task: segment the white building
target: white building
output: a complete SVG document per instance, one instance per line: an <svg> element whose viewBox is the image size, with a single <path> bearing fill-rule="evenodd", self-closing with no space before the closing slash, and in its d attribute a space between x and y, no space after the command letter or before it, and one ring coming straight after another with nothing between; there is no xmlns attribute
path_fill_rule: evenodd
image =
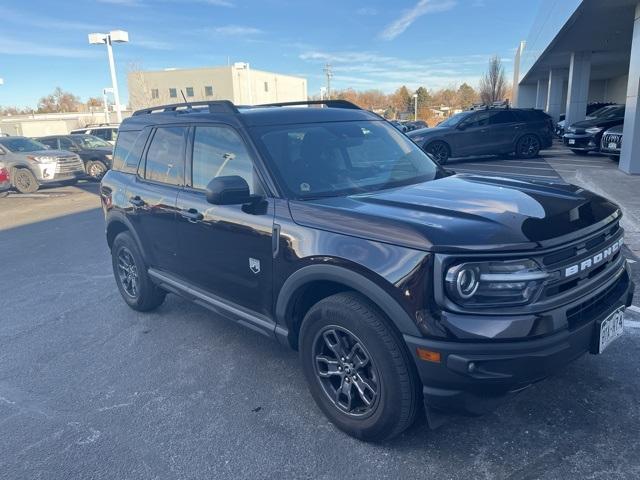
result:
<svg viewBox="0 0 640 480"><path fill-rule="evenodd" d="M307 82L305 78L252 69L248 63L235 63L228 66L185 69L168 69L156 71L142 71L132 72L128 74L129 106L133 109L166 104L180 103L184 101L183 96L189 101L229 100L238 105L250 105L266 103L307 100Z"/></svg>
<svg viewBox="0 0 640 480"><path fill-rule="evenodd" d="M591 102L613 102L626 104L620 169L627 173L640 174L640 2L636 0L544 0L527 41L522 43L516 52L514 74L514 104L521 107L534 107L544 109L557 121L560 114L566 113L566 123L570 124L584 119L587 104Z"/></svg>

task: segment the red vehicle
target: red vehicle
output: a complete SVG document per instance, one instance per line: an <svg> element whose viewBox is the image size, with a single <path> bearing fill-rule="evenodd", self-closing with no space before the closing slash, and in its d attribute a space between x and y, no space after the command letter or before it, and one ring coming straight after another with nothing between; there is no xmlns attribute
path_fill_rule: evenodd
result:
<svg viewBox="0 0 640 480"><path fill-rule="evenodd" d="M11 186L10 181L9 173L8 169L4 165L4 164L0 162L0 198L8 195Z"/></svg>

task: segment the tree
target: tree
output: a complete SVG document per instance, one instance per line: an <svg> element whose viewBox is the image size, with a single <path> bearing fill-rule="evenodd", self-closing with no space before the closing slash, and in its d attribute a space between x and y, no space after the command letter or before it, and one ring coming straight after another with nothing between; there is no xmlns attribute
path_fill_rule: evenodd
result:
<svg viewBox="0 0 640 480"><path fill-rule="evenodd" d="M457 100L458 106L463 109L467 109L479 101L479 96L475 89L466 83L464 83L458 88L457 95Z"/></svg>
<svg viewBox="0 0 640 480"><path fill-rule="evenodd" d="M54 91L50 94L41 98L38 103L38 113L52 113L77 112L81 105L80 98L69 92L65 92L61 87L56 87Z"/></svg>
<svg viewBox="0 0 640 480"><path fill-rule="evenodd" d="M504 69L500 60L496 55L490 60L488 70L480 81L480 96L482 101L486 104L490 104L494 102L504 100L505 98L507 88Z"/></svg>
<svg viewBox="0 0 640 480"><path fill-rule="evenodd" d="M165 99L159 97L155 99L152 98L152 93L141 65L134 62L128 65L128 78L129 100L129 107L134 110L140 109L145 107L167 103Z"/></svg>
<svg viewBox="0 0 640 480"><path fill-rule="evenodd" d="M395 91L391 98L391 105L397 113L407 112L407 111L411 110L412 101L412 97L407 87L403 85Z"/></svg>
<svg viewBox="0 0 640 480"><path fill-rule="evenodd" d="M86 101L86 106L90 109L102 108L103 106L103 100L100 98L95 97L91 97Z"/></svg>
<svg viewBox="0 0 640 480"><path fill-rule="evenodd" d="M457 105L457 91L454 86L448 88L440 90L434 94L434 99L435 103L441 106L447 107L448 115L451 115L452 111Z"/></svg>

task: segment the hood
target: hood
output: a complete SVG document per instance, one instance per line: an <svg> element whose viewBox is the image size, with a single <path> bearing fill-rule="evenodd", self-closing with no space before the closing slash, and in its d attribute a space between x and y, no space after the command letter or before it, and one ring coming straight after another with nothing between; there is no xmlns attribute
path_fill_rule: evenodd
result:
<svg viewBox="0 0 640 480"><path fill-rule="evenodd" d="M618 117L606 119L598 117L588 119L572 124L570 128L581 129L586 129L592 127L609 127L623 123L624 117Z"/></svg>
<svg viewBox="0 0 640 480"><path fill-rule="evenodd" d="M366 194L290 202L291 213L296 224L423 250L438 251L505 251L526 250L556 245L585 234L619 217L621 213L615 204L588 191L572 185L541 182L528 182L496 177L486 177L466 174L447 177L419 184Z"/></svg>
<svg viewBox="0 0 640 480"><path fill-rule="evenodd" d="M612 134L622 135L623 131L623 124L619 124L621 125L618 125L608 129L605 133Z"/></svg>
<svg viewBox="0 0 640 480"><path fill-rule="evenodd" d="M44 149L46 150L41 150L30 152L15 152L27 156L42 156L59 157L63 157L78 156L74 153L69 151L64 150L52 149Z"/></svg>
<svg viewBox="0 0 640 480"><path fill-rule="evenodd" d="M456 127L447 127L433 126L435 127L423 128L414 130L406 133L407 136L412 139L420 138L424 138L435 135L439 135L447 131L454 129Z"/></svg>

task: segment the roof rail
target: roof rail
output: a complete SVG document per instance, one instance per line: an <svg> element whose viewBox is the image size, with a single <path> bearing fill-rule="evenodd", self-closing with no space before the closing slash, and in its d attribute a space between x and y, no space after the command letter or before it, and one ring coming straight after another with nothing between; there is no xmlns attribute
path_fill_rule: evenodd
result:
<svg viewBox="0 0 640 480"><path fill-rule="evenodd" d="M254 107L285 107L290 106L313 105L326 105L327 107L338 108L352 109L356 109L360 110L361 108L355 104L346 100L341 100L313 100L301 101L285 102L273 103L257 105Z"/></svg>
<svg viewBox="0 0 640 480"><path fill-rule="evenodd" d="M207 106L210 113L226 113L235 114L239 113L237 108L231 101L225 100L219 100L215 101L202 101L186 103L173 104L156 106L138 110L133 112L132 116L156 113L161 113L181 111L190 112L194 107L202 107Z"/></svg>

